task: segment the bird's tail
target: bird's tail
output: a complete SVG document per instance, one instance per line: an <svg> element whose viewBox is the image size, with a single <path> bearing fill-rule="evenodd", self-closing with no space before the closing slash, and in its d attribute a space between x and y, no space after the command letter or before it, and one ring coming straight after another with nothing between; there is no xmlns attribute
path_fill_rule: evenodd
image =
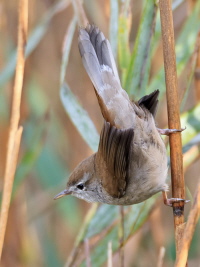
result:
<svg viewBox="0 0 200 267"><path fill-rule="evenodd" d="M122 122L127 120L127 116L132 117L130 116L131 110L131 104L129 98L127 94L121 87L120 81L114 58L111 49L110 45L108 41L100 30L96 26L92 25L88 25L85 29L80 29L79 34L79 49L82 59L85 68L95 88L95 90L99 103L102 113L106 121L108 121L113 125L121 127L127 127L132 126Z"/></svg>

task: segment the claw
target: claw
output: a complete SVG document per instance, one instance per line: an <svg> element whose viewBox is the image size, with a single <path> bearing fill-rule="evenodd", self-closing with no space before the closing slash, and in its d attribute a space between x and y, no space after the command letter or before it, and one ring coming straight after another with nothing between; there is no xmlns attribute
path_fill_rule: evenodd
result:
<svg viewBox="0 0 200 267"><path fill-rule="evenodd" d="M186 128L185 126L185 128L177 129L163 129L157 128L158 132L162 135L166 135L169 136L170 134L184 131Z"/></svg>
<svg viewBox="0 0 200 267"><path fill-rule="evenodd" d="M172 207L174 203L184 202L185 204L191 201L189 200L187 200L179 198L172 198L168 199L166 191L161 192L163 193L163 200L165 205Z"/></svg>

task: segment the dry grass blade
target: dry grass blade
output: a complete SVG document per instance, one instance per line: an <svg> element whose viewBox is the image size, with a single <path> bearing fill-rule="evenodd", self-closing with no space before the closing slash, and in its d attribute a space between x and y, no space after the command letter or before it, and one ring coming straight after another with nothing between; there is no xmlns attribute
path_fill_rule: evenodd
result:
<svg viewBox="0 0 200 267"><path fill-rule="evenodd" d="M89 267L91 267L90 250L89 241L88 239L85 239L84 243L85 249L86 262L86 266Z"/></svg>
<svg viewBox="0 0 200 267"><path fill-rule="evenodd" d="M189 214L188 220L186 224L182 240L180 249L175 266L178 267L183 267L185 266L187 261L188 253L193 235L194 233L195 227L197 223L200 213L200 183L199 183L195 196L194 203L191 210Z"/></svg>
<svg viewBox="0 0 200 267"><path fill-rule="evenodd" d="M200 50L198 46L197 57L196 65L195 76L195 84L196 94L197 102L199 102L200 100ZM200 33L199 31L198 40L200 37Z"/></svg>
<svg viewBox="0 0 200 267"><path fill-rule="evenodd" d="M28 0L19 0L19 12L18 35L17 65L13 92L12 107L10 123L10 128L8 142L7 151L5 172L4 179L4 186L3 191L1 212L0 223L0 259L1 257L2 251L7 222L9 208L13 184L14 177L16 168L18 155L21 139L22 131L22 127L19 127L20 111L21 96L23 81L25 58L24 54L26 42L27 33L28 17Z"/></svg>
<svg viewBox="0 0 200 267"><path fill-rule="evenodd" d="M119 207L120 211L120 218L119 233L119 242L120 244L119 243L120 247L119 253L120 261L120 267L124 267L124 207L122 206Z"/></svg>
<svg viewBox="0 0 200 267"><path fill-rule="evenodd" d="M164 63L165 71L166 89L167 97L168 119L169 128L174 129L181 129L180 122L179 102L178 93L178 87L176 65L175 48L174 35L173 18L172 13L171 0L159 0L160 9L161 23L162 33L163 47ZM178 198L185 199L185 191L183 171L182 143L180 133L174 133L176 134L171 134L169 138L170 146L171 171L172 189L172 194L174 198ZM175 228L176 246L176 250L178 252L183 232L184 214L184 201L179 203L173 203L174 222Z"/></svg>
<svg viewBox="0 0 200 267"><path fill-rule="evenodd" d="M88 22L88 20L82 5L82 1L80 0L72 0L73 7L75 12L80 26L85 27L87 26Z"/></svg>
<svg viewBox="0 0 200 267"><path fill-rule="evenodd" d="M108 243L108 262L107 266L110 267L112 267L112 243L110 240Z"/></svg>
<svg viewBox="0 0 200 267"><path fill-rule="evenodd" d="M161 247L159 251L159 255L157 265L157 267L162 267L163 265L163 263L166 249L165 251L165 247Z"/></svg>
<svg viewBox="0 0 200 267"><path fill-rule="evenodd" d="M85 218L84 222L83 222L81 230L78 236L77 237L74 247L71 253L68 258L67 263L66 261L65 267L75 266L74 265L74 264L77 258L79 252L80 246L81 245L83 241L83 237L86 230L88 226L91 219L92 219L96 212L98 207L98 204L96 203L94 203L91 207Z"/></svg>

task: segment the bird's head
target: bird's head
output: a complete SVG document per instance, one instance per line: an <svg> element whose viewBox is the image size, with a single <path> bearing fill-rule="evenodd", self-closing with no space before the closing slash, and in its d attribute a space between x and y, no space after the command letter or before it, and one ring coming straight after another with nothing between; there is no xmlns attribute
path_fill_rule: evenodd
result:
<svg viewBox="0 0 200 267"><path fill-rule="evenodd" d="M71 174L67 183L66 189L62 191L54 197L55 200L62 197L66 195L72 195L78 198L86 200L88 202L98 202L98 188L99 184L98 179L95 172L95 154L93 154L93 155L87 158L80 163L74 170Z"/></svg>

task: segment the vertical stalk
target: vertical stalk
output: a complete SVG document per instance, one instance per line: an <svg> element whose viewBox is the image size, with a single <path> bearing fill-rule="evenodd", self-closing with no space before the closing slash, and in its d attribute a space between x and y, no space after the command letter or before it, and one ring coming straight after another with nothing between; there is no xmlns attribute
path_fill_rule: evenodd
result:
<svg viewBox="0 0 200 267"><path fill-rule="evenodd" d="M165 72L166 90L167 98L168 120L169 128L174 129L180 129L180 119L178 91L178 86L176 66L175 47L174 37L173 18L172 13L171 0L159 0L160 9L161 25L162 31L163 51ZM185 191L183 171L183 163L182 148L181 133L174 133L169 136L170 149L171 169L172 193L172 197L185 199ZM176 251L177 255L179 250L184 228L184 202L173 203L173 210L175 231Z"/></svg>
<svg viewBox="0 0 200 267"><path fill-rule="evenodd" d="M11 113L9 134L7 150L5 171L4 180L4 184L2 198L2 202L0 222L0 259L1 257L4 240L7 222L9 209L14 177L16 169L18 155L20 144L22 132L22 128L19 124L20 116L20 107L22 90L24 73L25 59L25 48L27 35L28 13L28 0L19 0L19 10L18 35L17 58L16 72L14 84Z"/></svg>
<svg viewBox="0 0 200 267"><path fill-rule="evenodd" d="M119 234L119 247L120 245L119 253L119 257L120 257L119 261L119 265L120 267L124 267L124 207L122 206L119 207L120 217Z"/></svg>
<svg viewBox="0 0 200 267"><path fill-rule="evenodd" d="M197 102L200 102L200 47L199 49L200 44L199 46L200 40L199 42L200 38L200 33L199 33L197 38L198 38L197 56L196 64L195 75L195 84L196 96Z"/></svg>
<svg viewBox="0 0 200 267"><path fill-rule="evenodd" d="M185 227L184 234L182 239L180 251L177 258L176 262L175 267L184 267L186 264L189 251L191 242L194 234L195 228L199 218L200 214L200 182L197 187L196 193L194 198L194 202L189 214L187 222Z"/></svg>

